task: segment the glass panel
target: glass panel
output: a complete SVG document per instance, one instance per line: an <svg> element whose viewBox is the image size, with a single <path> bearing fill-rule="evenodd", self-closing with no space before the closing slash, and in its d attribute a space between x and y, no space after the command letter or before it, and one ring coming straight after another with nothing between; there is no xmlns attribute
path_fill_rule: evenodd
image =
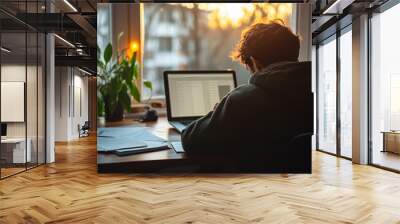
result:
<svg viewBox="0 0 400 224"><path fill-rule="evenodd" d="M1 50L1 120L5 130L1 142L1 169L2 177L8 176L21 171L25 170L26 161L30 159L30 150L26 151L26 130L25 107L26 75L26 32L15 32L11 33L1 33L1 47L8 50Z"/></svg>
<svg viewBox="0 0 400 224"><path fill-rule="evenodd" d="M144 78L153 82L153 98L164 98L164 87L162 77L163 71L170 69L203 69L208 70L219 69L231 69L235 70L238 77L238 84L242 84L247 83L249 76L249 72L242 66L238 63L231 61L230 54L233 48L240 38L241 33L243 29L256 22L273 20L274 19L281 19L288 25L292 25L292 11L295 7L291 4L279 3L270 4L266 3L225 3L211 4L203 3L195 4L191 3L183 4L169 4L168 7L159 4L143 3L144 33L144 49L143 72ZM143 94L146 99L148 94L146 91ZM267 13L273 11L275 13Z"/></svg>
<svg viewBox="0 0 400 224"><path fill-rule="evenodd" d="M341 35L340 40L340 70L341 68L340 77L340 104L341 138L341 155L351 158L352 156L352 34L351 30Z"/></svg>
<svg viewBox="0 0 400 224"><path fill-rule="evenodd" d="M398 54L400 51L400 31L397 27L400 20L400 3L392 8L380 14L374 15L371 20L372 30L372 52L371 57L372 61L371 88L371 117L372 157L372 163L393 169L400 170L400 76L400 66Z"/></svg>
<svg viewBox="0 0 400 224"><path fill-rule="evenodd" d="M0 60L1 70L1 103L2 141L0 147L0 164L1 178L22 171L45 161L45 146L44 142L45 114L44 106L45 94L45 78L44 74L45 54L45 35L39 33L20 21L0 12L0 16L3 21L0 25L1 37L1 56ZM43 13L45 9L45 0L39 1L1 1L0 6L13 14L22 16L26 13Z"/></svg>
<svg viewBox="0 0 400 224"><path fill-rule="evenodd" d="M334 39L325 44L320 45L318 49L318 103L319 107L318 116L318 149L326 151L332 153L336 153L336 83L336 38L332 38Z"/></svg>

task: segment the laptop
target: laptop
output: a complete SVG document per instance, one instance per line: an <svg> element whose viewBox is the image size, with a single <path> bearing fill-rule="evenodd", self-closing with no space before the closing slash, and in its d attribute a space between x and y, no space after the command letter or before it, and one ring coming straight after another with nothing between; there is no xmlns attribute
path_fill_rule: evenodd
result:
<svg viewBox="0 0 400 224"><path fill-rule="evenodd" d="M164 82L166 98L167 112L168 122L180 133L193 121L205 115L213 109L215 105L220 102L225 95L226 95L237 86L236 75L233 70L205 71L164 71Z"/></svg>

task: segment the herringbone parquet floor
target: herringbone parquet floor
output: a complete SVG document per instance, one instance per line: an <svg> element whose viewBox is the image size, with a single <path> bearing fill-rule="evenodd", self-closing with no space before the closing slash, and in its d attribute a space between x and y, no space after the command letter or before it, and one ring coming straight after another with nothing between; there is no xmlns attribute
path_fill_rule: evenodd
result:
<svg viewBox="0 0 400 224"><path fill-rule="evenodd" d="M0 223L172 223L318 223L400 223L400 175L368 166L352 165L350 161L336 158L316 151L313 155L313 175L307 175L171 175L154 175L96 174L96 145L95 138L91 137L80 141L57 145L57 163L40 167L10 178L0 181Z"/></svg>

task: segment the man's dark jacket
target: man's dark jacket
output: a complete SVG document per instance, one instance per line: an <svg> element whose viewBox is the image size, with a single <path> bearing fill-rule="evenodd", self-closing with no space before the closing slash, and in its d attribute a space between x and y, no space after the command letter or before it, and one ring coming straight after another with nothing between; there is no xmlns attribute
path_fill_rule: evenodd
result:
<svg viewBox="0 0 400 224"><path fill-rule="evenodd" d="M182 143L185 150L188 154L222 154L226 156L234 155L238 156L253 155L272 155L277 153L296 136L303 133L309 133L313 131L313 106L311 88L311 62L281 62L270 65L250 78L249 83L236 88L223 98L215 110L210 112L205 116L191 123L182 133Z"/></svg>

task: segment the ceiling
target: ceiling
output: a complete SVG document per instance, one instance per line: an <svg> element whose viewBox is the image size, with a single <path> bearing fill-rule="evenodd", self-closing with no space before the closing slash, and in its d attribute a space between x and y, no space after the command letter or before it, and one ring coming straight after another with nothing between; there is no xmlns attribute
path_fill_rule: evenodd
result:
<svg viewBox="0 0 400 224"><path fill-rule="evenodd" d="M31 56L36 54L37 48L34 43L30 43L33 36L29 32L38 33L48 32L57 34L55 38L55 43L56 65L60 65L77 66L88 70L95 74L96 68L96 27L97 23L96 0L47 0L47 6L46 1L42 0L27 1L25 0L0 0L0 25L2 32L2 45L12 51L6 55L10 58L22 58L23 55ZM29 33L25 39L25 32Z"/></svg>

